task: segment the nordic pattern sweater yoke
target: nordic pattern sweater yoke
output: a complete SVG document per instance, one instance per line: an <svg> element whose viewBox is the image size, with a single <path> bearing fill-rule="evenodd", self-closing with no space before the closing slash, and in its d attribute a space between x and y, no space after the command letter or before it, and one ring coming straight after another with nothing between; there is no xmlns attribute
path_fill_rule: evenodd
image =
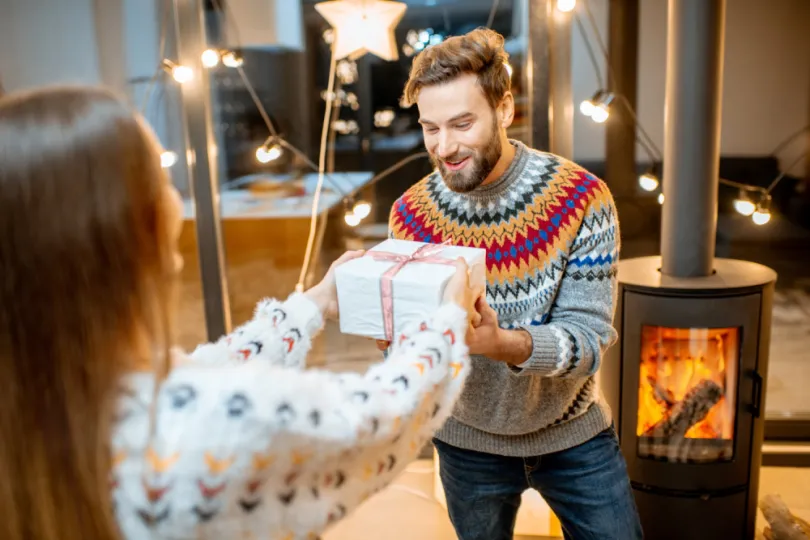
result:
<svg viewBox="0 0 810 540"><path fill-rule="evenodd" d="M502 455L529 457L564 450L585 442L611 425L611 416L595 377L605 350L617 339L612 323L617 295L616 275L619 247L619 226L612 196L604 183L574 163L551 154L533 150L514 140L516 155L503 177L468 194L453 193L435 172L412 187L393 205L389 223L391 238L478 247L487 249L487 302L497 311L502 328L524 328L533 338L533 354L520 368L473 355L471 373L452 416L436 436L442 441L461 448Z"/></svg>

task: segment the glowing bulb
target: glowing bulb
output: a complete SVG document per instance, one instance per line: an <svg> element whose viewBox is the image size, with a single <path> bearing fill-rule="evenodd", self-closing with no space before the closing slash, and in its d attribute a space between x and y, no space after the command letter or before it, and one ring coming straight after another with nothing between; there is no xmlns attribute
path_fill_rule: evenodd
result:
<svg viewBox="0 0 810 540"><path fill-rule="evenodd" d="M651 173L645 173L639 177L639 183L640 187L646 191L650 192L654 191L658 188L659 184L657 177Z"/></svg>
<svg viewBox="0 0 810 540"><path fill-rule="evenodd" d="M240 56L233 52L228 52L222 55L222 61L225 66L232 68L237 68L243 65L244 61Z"/></svg>
<svg viewBox="0 0 810 540"><path fill-rule="evenodd" d="M771 216L770 212L766 209L759 208L752 214L752 218L753 222L757 225L763 225L767 224L770 220Z"/></svg>
<svg viewBox="0 0 810 540"><path fill-rule="evenodd" d="M161 153L161 167L165 169L165 168L169 168L173 166L177 162L178 158L177 154L172 151L165 151Z"/></svg>
<svg viewBox="0 0 810 540"><path fill-rule="evenodd" d="M423 30L421 31L420 31L418 36L420 41L424 44L428 44L430 39L430 34L427 30Z"/></svg>
<svg viewBox="0 0 810 540"><path fill-rule="evenodd" d="M596 123L603 123L607 120L609 116L609 112L606 106L600 104L600 105L594 107L591 117Z"/></svg>
<svg viewBox="0 0 810 540"><path fill-rule="evenodd" d="M580 105L580 112L584 115L590 117L592 116L595 109L595 105L593 104L591 100L583 100Z"/></svg>
<svg viewBox="0 0 810 540"><path fill-rule="evenodd" d="M362 220L370 215L371 209L371 204L365 201L360 201L354 205L353 210L353 214Z"/></svg>
<svg viewBox="0 0 810 540"><path fill-rule="evenodd" d="M657 199L659 204L662 205L664 204L665 198L663 193L661 193L658 195L658 199Z"/></svg>
<svg viewBox="0 0 810 540"><path fill-rule="evenodd" d="M265 164L270 162L280 157L282 153L282 149L278 144L274 144L274 145L268 148L265 144L256 150L256 157L259 162Z"/></svg>
<svg viewBox="0 0 810 540"><path fill-rule="evenodd" d="M351 227L356 227L361 222L361 218L352 212L346 212L344 219L347 225Z"/></svg>
<svg viewBox="0 0 810 540"><path fill-rule="evenodd" d="M734 207L737 212L745 216L750 216L755 213L757 209L755 204L751 201L743 198L734 200Z"/></svg>
<svg viewBox="0 0 810 540"><path fill-rule="evenodd" d="M219 52L213 49L208 49L202 53L201 58L202 64L207 68L212 68L218 65L220 58Z"/></svg>
<svg viewBox="0 0 810 540"><path fill-rule="evenodd" d="M179 65L172 67L171 73L173 77L177 82L182 84L191 81L194 77L194 72L190 67Z"/></svg>
<svg viewBox="0 0 810 540"><path fill-rule="evenodd" d="M576 4L576 0L557 0L557 9L562 12L570 12L575 8Z"/></svg>

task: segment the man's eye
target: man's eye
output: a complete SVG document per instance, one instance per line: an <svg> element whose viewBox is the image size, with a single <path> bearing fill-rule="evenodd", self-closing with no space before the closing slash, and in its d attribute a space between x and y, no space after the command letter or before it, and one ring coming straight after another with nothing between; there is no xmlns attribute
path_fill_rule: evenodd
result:
<svg viewBox="0 0 810 540"><path fill-rule="evenodd" d="M469 128L471 125L471 123L469 122L465 122L463 123L457 124L456 127L458 129L464 130Z"/></svg>
<svg viewBox="0 0 810 540"><path fill-rule="evenodd" d="M430 134L434 134L438 132L438 128L432 127L425 127L424 130L425 132Z"/></svg>

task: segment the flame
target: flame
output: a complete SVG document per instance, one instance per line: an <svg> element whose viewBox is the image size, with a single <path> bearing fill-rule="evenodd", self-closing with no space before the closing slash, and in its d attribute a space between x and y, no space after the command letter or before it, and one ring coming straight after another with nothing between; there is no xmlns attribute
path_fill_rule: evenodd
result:
<svg viewBox="0 0 810 540"><path fill-rule="evenodd" d="M710 380L718 384L724 391L724 396L711 409L706 417L688 430L685 437L692 439L715 439L732 440L734 435L735 386L737 377L736 357L739 351L739 332L738 328L710 329L701 328L683 329L644 326L642 330L642 336L637 433L639 437L667 417L672 406L684 399L688 391L701 381Z"/></svg>

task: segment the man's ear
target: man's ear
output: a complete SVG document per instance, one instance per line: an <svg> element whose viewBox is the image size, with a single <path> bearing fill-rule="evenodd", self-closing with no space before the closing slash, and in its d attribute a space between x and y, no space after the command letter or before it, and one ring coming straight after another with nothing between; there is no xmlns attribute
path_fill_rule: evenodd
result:
<svg viewBox="0 0 810 540"><path fill-rule="evenodd" d="M509 91L505 93L498 107L499 124L502 128L506 129L510 127L514 120L515 110L515 106L513 94Z"/></svg>

